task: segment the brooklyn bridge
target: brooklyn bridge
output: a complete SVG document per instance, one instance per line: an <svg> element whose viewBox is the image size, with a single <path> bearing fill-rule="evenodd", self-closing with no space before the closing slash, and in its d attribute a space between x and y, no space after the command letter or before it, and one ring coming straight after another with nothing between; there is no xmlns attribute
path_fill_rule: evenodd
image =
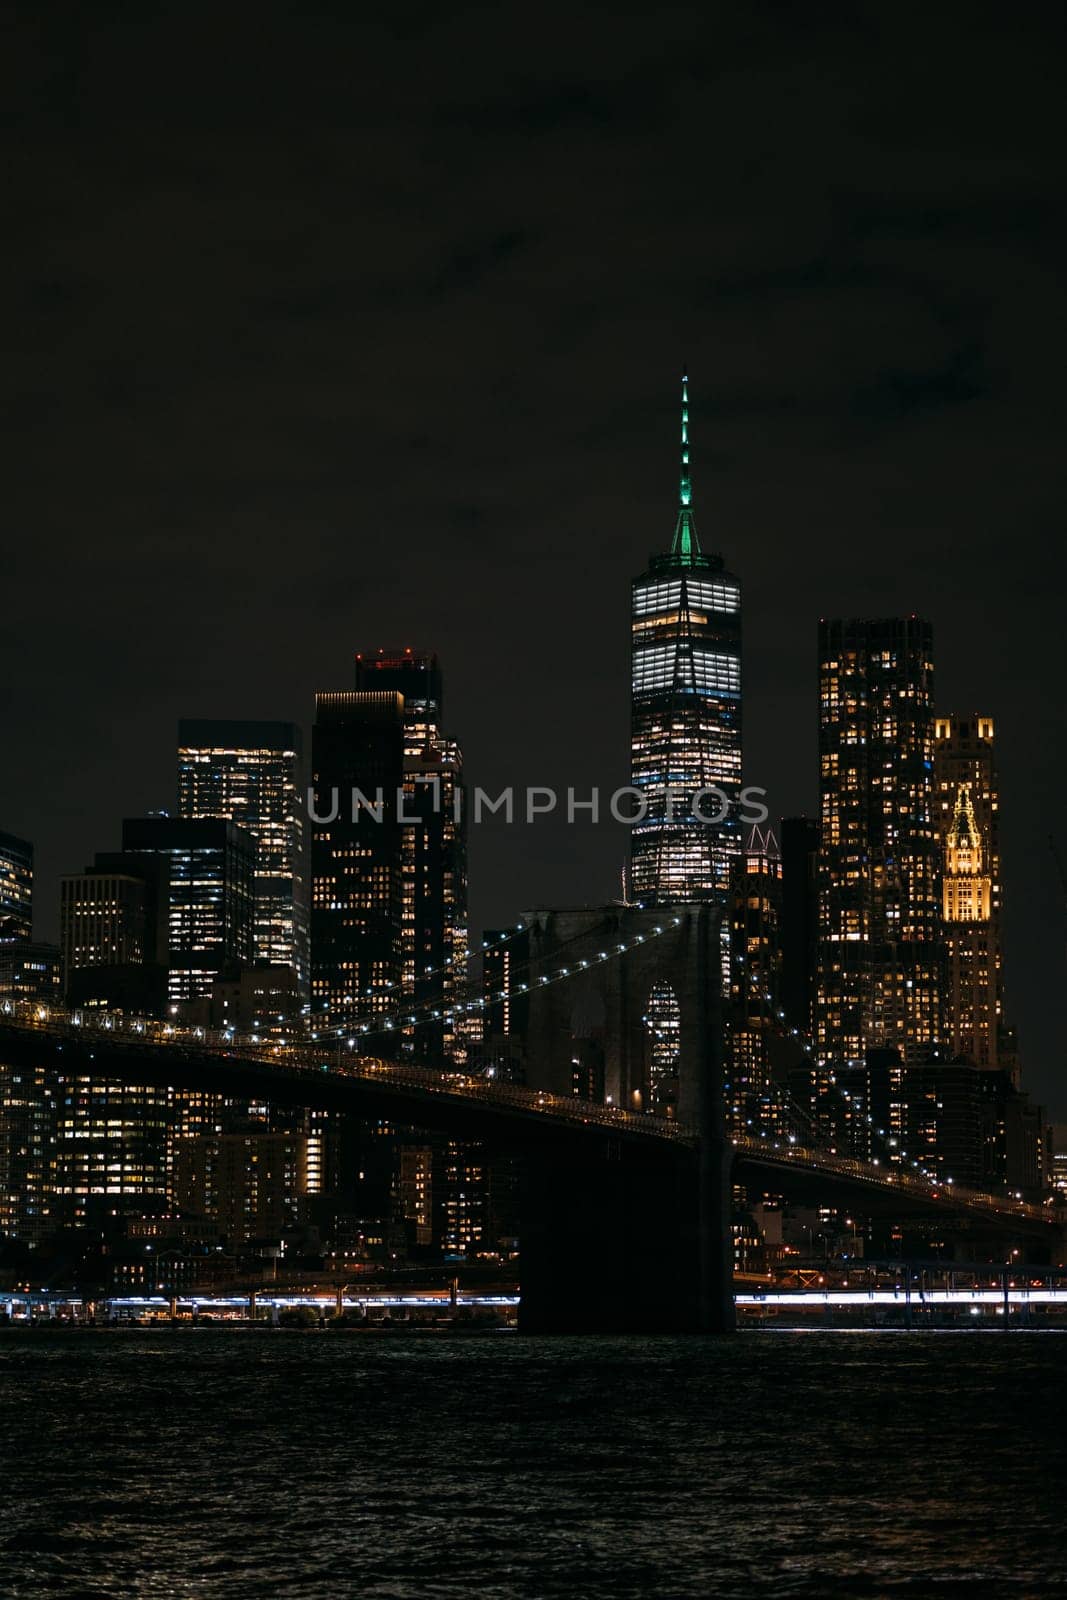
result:
<svg viewBox="0 0 1067 1600"><path fill-rule="evenodd" d="M776 1138L727 1133L724 1126L715 908L689 905L670 915L626 907L530 914L529 1053L525 1085L459 1069L454 1063L415 1061L369 1049L359 1029L389 1038L383 1017L297 1040L7 1001L0 1008L0 1056L12 1064L343 1112L472 1140L522 1158L520 1325L529 1330L725 1330L733 1325L731 1198L734 1184L804 1203L850 1208L870 1217L934 1220L948 1229L962 1227L1035 1259L1059 1261L1064 1253L1060 1219L1050 1209L1004 1195L975 1192L914 1167L860 1160L814 1146L795 1132ZM645 1023L649 986L668 972L680 998L677 1103L670 1116L639 1108L647 1081ZM604 1050L604 1097L593 1101L571 1093L571 1033L576 990L597 1003ZM587 1260L575 1241L596 1240L596 1291Z"/></svg>

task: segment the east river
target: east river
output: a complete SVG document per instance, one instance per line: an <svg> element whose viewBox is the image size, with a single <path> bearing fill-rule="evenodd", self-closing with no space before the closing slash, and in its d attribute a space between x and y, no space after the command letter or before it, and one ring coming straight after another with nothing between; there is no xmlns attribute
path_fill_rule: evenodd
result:
<svg viewBox="0 0 1067 1600"><path fill-rule="evenodd" d="M750 1332L728 1339L533 1339L507 1334L460 1337L208 1329L0 1333L0 1595L228 1600L277 1595L293 1600L519 1597L523 1600L703 1597L1051 1596L1067 1592L1067 1335L1055 1333Z"/></svg>

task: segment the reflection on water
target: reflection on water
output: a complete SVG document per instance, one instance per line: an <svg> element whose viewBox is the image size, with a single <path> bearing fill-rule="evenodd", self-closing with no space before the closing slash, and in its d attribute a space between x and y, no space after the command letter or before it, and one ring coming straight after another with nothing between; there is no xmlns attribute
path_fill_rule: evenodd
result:
<svg viewBox="0 0 1067 1600"><path fill-rule="evenodd" d="M5 1474L0 1503L0 1593L11 1596L338 1597L611 1597L983 1595L1043 1597L1062 1592L1067 1448L1063 1402L1067 1339L1054 1334L751 1333L727 1340L432 1338L208 1330L0 1335L0 1408Z"/></svg>

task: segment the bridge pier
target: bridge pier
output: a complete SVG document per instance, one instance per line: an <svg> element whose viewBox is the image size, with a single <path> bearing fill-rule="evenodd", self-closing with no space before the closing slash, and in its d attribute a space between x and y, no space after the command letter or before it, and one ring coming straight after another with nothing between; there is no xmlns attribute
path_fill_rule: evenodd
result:
<svg viewBox="0 0 1067 1600"><path fill-rule="evenodd" d="M692 1134L691 1141L607 1140L595 1157L532 1156L521 1218L521 1329L540 1332L722 1332L735 1327L731 1230L731 1149L724 1135L719 905L691 903L665 908L608 907L527 913L534 973L564 962L587 967L569 994L566 986L534 987L529 1003L527 1082L565 1096L572 1093L572 1065L579 1028L592 1029L602 1053L606 1102L628 1110L649 1104L649 998L653 985L667 983L679 1002L677 1118ZM605 964L596 957L616 947L619 958Z"/></svg>
<svg viewBox="0 0 1067 1600"><path fill-rule="evenodd" d="M722 1209L702 1203L722 1194L723 1161L704 1165L694 1150L665 1144L647 1149L622 1140L606 1142L595 1151L564 1148L527 1157L522 1205L520 1332L553 1334L722 1332L734 1327L732 1290L725 1272L729 1247L717 1225Z"/></svg>

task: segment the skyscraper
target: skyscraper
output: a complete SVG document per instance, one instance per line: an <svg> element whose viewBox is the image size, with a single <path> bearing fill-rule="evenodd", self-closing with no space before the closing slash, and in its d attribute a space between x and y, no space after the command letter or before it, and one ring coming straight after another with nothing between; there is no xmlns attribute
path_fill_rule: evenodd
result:
<svg viewBox="0 0 1067 1600"><path fill-rule="evenodd" d="M462 755L458 744L442 733L443 681L437 656L408 649L356 656L356 687L359 692L394 691L402 695L404 822L401 832L401 931L402 991L417 1006L421 1022L410 1030L406 1042L418 1055L458 1057L465 1050L464 1033L454 1012L466 989L468 950L466 831L462 789Z"/></svg>
<svg viewBox="0 0 1067 1600"><path fill-rule="evenodd" d="M0 832L0 940L13 940L28 941L32 939L33 856L33 844L7 832Z"/></svg>
<svg viewBox="0 0 1067 1600"><path fill-rule="evenodd" d="M400 988L403 964L403 868L398 801L404 785L404 701L399 692L380 690L318 693L312 741L312 832L311 979L313 1020L339 1027L393 1010Z"/></svg>
<svg viewBox="0 0 1067 1600"><path fill-rule="evenodd" d="M821 621L819 630L821 819L819 869L819 971L816 1004L816 1043L821 1057L834 1064L862 1060L869 1046L899 1048L903 1060L920 1060L942 1037L941 875L934 802L933 763L934 748L932 630L929 623L914 617L908 619Z"/></svg>
<svg viewBox="0 0 1067 1600"><path fill-rule="evenodd" d="M61 879L60 922L64 988L68 1005L98 1007L158 1016L167 1004L167 966L169 958L169 859L161 854L116 851L95 853L93 865L80 874L67 874Z"/></svg>
<svg viewBox="0 0 1067 1600"><path fill-rule="evenodd" d="M213 982L226 971L252 960L252 893L255 841L244 829L224 819L152 817L124 820L122 837L123 853L144 853L162 858L167 872L168 998L174 1004L210 995Z"/></svg>
<svg viewBox="0 0 1067 1600"><path fill-rule="evenodd" d="M731 901L732 989L726 1050L727 1072L725 1110L728 1130L744 1134L771 1133L778 1135L786 1131L784 1094L772 1075L771 1046L779 1026L776 1015L780 1000L782 953L781 935L783 868L778 842L772 828L752 827L735 867L733 896Z"/></svg>
<svg viewBox="0 0 1067 1600"><path fill-rule="evenodd" d="M245 828L255 841L253 893L253 961L293 967L303 989L308 979L308 915L304 837L304 806L301 731L290 722L193 719L179 721L178 778L179 814L188 818L227 818Z"/></svg>
<svg viewBox="0 0 1067 1600"><path fill-rule="evenodd" d="M670 552L651 556L647 568L632 585L632 704L631 781L646 809L631 834L631 894L638 903L728 898L733 864L742 851L737 805L741 782L741 626L739 581L725 569L721 555L702 552L692 515L687 378L682 381L680 502ZM724 926L724 953L728 948L729 928Z"/></svg>
<svg viewBox="0 0 1067 1600"><path fill-rule="evenodd" d="M939 842L943 855L943 919L948 971L946 992L948 1041L954 1053L981 1068L1015 1070L1014 1040L1003 1018L999 801L992 717L972 713L935 718L934 764Z"/></svg>
<svg viewBox="0 0 1067 1600"><path fill-rule="evenodd" d="M60 942L65 983L75 970L102 965L141 965L146 959L147 886L144 879L125 873L87 869L84 873L67 875L60 879Z"/></svg>

